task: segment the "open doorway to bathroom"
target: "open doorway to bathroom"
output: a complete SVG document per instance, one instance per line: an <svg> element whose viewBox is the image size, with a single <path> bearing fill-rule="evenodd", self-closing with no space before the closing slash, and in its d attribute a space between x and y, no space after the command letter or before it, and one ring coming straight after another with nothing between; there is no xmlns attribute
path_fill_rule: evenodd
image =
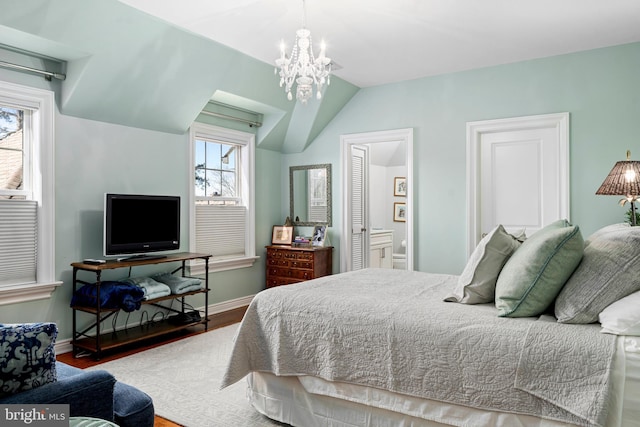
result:
<svg viewBox="0 0 640 427"><path fill-rule="evenodd" d="M341 271L350 271L368 267L413 269L413 252L412 187L413 129L400 129L396 130L345 135L341 136L343 197L342 212L344 236L341 240L341 252L347 256L341 257Z"/></svg>

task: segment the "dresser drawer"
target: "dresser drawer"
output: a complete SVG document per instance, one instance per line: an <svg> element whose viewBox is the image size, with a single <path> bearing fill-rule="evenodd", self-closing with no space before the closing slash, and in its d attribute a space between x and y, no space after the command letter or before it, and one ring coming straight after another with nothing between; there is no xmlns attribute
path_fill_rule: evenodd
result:
<svg viewBox="0 0 640 427"><path fill-rule="evenodd" d="M269 267L268 272L268 276L275 276L288 278L292 278L304 280L309 280L314 278L313 270L295 269L290 268L274 267Z"/></svg>
<svg viewBox="0 0 640 427"><path fill-rule="evenodd" d="M309 269L313 270L313 262L311 261L301 261L295 260L297 261L289 261L288 263L291 268L305 269Z"/></svg>
<svg viewBox="0 0 640 427"><path fill-rule="evenodd" d="M266 287L268 288L296 283L301 282L301 280L294 279L290 278L278 277L274 277L268 276L267 279Z"/></svg>
<svg viewBox="0 0 640 427"><path fill-rule="evenodd" d="M293 259L271 258L267 258L267 266L275 266L296 268L303 269L313 269L313 261Z"/></svg>
<svg viewBox="0 0 640 427"><path fill-rule="evenodd" d="M312 261L314 256L313 252L294 252L288 251L286 252L281 252L284 258L285 259L293 261L294 260L307 260Z"/></svg>
<svg viewBox="0 0 640 427"><path fill-rule="evenodd" d="M285 252L281 250L277 249L267 249L267 258L270 259L284 259Z"/></svg>
<svg viewBox="0 0 640 427"><path fill-rule="evenodd" d="M267 265L270 266L289 266L289 261L281 258L268 258L267 261Z"/></svg>

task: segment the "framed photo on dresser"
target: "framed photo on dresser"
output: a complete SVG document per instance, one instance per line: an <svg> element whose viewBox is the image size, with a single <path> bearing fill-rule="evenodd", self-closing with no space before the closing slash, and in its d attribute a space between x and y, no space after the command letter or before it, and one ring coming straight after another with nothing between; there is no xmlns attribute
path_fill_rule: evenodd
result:
<svg viewBox="0 0 640 427"><path fill-rule="evenodd" d="M289 226L275 225L272 232L272 245L291 245L293 240L293 226Z"/></svg>
<svg viewBox="0 0 640 427"><path fill-rule="evenodd" d="M315 246L321 246L319 247L325 246L325 242L327 241L327 235L326 237L327 227L324 225L319 225L314 227L314 230L312 238L312 245Z"/></svg>

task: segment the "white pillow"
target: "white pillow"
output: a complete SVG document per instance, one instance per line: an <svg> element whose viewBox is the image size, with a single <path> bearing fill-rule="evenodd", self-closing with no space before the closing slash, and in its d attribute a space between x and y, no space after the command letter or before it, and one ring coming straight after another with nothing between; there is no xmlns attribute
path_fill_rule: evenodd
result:
<svg viewBox="0 0 640 427"><path fill-rule="evenodd" d="M604 309L599 315L599 320L602 326L601 332L619 335L640 336L640 310L637 308L640 307L640 291L637 291L613 303Z"/></svg>
<svg viewBox="0 0 640 427"><path fill-rule="evenodd" d="M485 236L479 243L470 257L465 268L460 276L456 287L452 293L444 299L444 301L471 304L489 303L494 301L496 281L501 270L509 258L521 244L519 240L505 231L502 225L498 225Z"/></svg>

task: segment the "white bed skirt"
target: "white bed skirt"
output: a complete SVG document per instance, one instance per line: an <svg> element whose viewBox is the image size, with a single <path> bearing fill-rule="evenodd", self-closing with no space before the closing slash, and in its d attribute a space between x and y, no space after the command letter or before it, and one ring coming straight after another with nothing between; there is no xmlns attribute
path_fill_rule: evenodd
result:
<svg viewBox="0 0 640 427"><path fill-rule="evenodd" d="M248 398L256 410L270 418L293 426L316 427L440 427L444 426L565 427L570 425L563 423L530 416L484 410L408 396L372 388L341 383L334 383L313 377L279 377L268 373L254 372L248 376ZM619 337L612 371L613 387L606 427L640 427L640 337Z"/></svg>

